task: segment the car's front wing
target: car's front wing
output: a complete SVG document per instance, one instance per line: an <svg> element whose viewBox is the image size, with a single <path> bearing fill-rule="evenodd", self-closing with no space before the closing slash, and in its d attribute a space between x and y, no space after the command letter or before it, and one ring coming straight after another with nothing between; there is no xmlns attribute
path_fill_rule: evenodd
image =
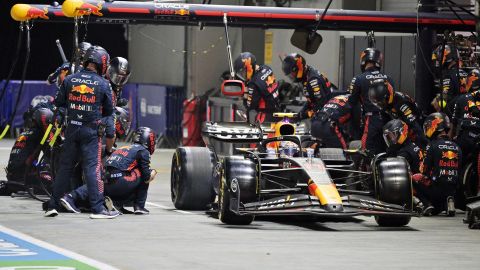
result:
<svg viewBox="0 0 480 270"><path fill-rule="evenodd" d="M315 196L297 194L291 195L281 196L273 199L265 200L243 204L239 203L236 198L232 198L230 202L230 210L239 215L274 216L289 215L306 215L330 217L344 217L364 215L365 216L418 216L418 214L402 206L394 204L390 204L383 202L371 197L359 195L350 195L342 197L342 204L333 208L321 205L319 201Z"/></svg>

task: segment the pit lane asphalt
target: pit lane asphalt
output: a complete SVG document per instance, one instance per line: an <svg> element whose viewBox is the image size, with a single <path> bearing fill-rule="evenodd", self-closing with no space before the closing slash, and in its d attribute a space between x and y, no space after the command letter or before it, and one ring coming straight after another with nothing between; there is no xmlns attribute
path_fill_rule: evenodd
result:
<svg viewBox="0 0 480 270"><path fill-rule="evenodd" d="M170 200L169 185L172 150L157 150L152 159L152 166L161 172L149 190L148 207L151 212L149 216L124 215L112 220L90 220L87 214L71 214L61 213L57 218L44 218L40 203L31 199L0 197L0 224L6 227L121 269L304 269L308 268L331 269L480 269L480 231L469 230L462 222L463 215L458 214L453 218L442 217L414 218L407 228L379 228L372 217L359 218L349 222L305 222L288 219L256 220L250 226L231 226L225 225L201 212L187 212L175 210ZM0 179L6 178L3 169L7 163L12 140L0 141Z"/></svg>

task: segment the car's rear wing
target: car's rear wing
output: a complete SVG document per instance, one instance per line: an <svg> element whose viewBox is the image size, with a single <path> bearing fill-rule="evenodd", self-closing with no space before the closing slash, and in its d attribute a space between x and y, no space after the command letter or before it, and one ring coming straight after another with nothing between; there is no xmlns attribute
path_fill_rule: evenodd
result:
<svg viewBox="0 0 480 270"><path fill-rule="evenodd" d="M224 142L237 143L253 143L260 142L263 138L263 134L262 130L260 126L256 126L245 122L205 122L202 126L202 135L205 139L209 140L211 139Z"/></svg>

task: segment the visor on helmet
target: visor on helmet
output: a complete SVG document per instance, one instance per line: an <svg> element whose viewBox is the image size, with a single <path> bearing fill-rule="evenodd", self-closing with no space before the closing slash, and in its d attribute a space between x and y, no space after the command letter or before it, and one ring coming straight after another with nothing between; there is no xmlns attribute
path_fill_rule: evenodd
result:
<svg viewBox="0 0 480 270"><path fill-rule="evenodd" d="M384 140L388 147L390 147L398 142L400 136L400 132L398 131L388 131L388 130L384 132L383 135Z"/></svg>
<svg viewBox="0 0 480 270"><path fill-rule="evenodd" d="M130 74L122 74L112 73L114 74L110 74L110 81L116 85L118 86L122 86L127 83L130 76Z"/></svg>
<svg viewBox="0 0 480 270"><path fill-rule="evenodd" d="M369 98L372 103L377 107L380 109L383 109L387 107L387 100L382 96L378 96L375 91L369 91Z"/></svg>
<svg viewBox="0 0 480 270"><path fill-rule="evenodd" d="M236 72L236 77L237 77L241 80L245 82L246 82L247 74L247 69L244 67L240 69Z"/></svg>

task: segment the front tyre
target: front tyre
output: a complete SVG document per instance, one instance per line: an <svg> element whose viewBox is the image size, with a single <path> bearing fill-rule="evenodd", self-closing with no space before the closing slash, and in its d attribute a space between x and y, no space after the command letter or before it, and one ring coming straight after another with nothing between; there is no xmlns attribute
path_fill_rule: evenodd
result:
<svg viewBox="0 0 480 270"><path fill-rule="evenodd" d="M377 171L375 182L375 194L378 200L388 203L404 206L406 210L412 211L412 184L410 174L409 166L407 162L404 158L396 157L391 157L384 160L380 161L376 167ZM407 225L411 221L411 216L376 216L375 218L378 225L388 227L398 227Z"/></svg>
<svg viewBox="0 0 480 270"><path fill-rule="evenodd" d="M219 220L226 224L237 225L248 225L253 221L254 217L253 215L238 215L230 209L231 198L235 196L236 192L240 192L240 205L251 202L254 202L257 198L257 172L255 163L248 159L244 159L243 157L238 157L234 156L232 157L226 157L223 162L223 171L220 183L219 206Z"/></svg>

